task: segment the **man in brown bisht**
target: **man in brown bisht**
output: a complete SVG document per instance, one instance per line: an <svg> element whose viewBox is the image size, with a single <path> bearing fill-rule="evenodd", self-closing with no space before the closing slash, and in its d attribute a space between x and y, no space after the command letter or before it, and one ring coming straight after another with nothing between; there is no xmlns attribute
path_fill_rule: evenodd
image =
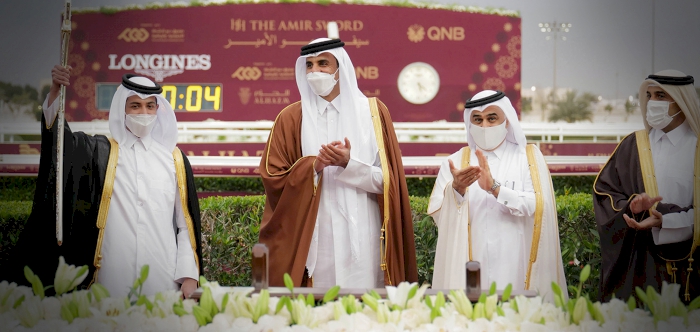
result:
<svg viewBox="0 0 700 332"><path fill-rule="evenodd" d="M353 65L340 40L320 38L303 47L295 69L301 100L284 108L275 121L261 160L260 171L267 196L259 238L269 249L270 285L282 286L284 273L289 273L297 286L320 287L371 288L395 285L402 281L417 281L417 272L412 218L400 151L388 109L380 100L365 97L358 87Z"/></svg>
<svg viewBox="0 0 700 332"><path fill-rule="evenodd" d="M681 284L681 299L686 303L700 294L700 254L696 249L700 241L700 214L694 214L694 206L700 205L700 146L697 141L700 130L700 102L693 85L693 77L674 70L666 70L648 76L639 89L640 106L646 128L624 138L599 174L594 184L594 205L602 253L602 262L600 294L602 300L608 300L614 297L625 299L635 294L635 287L653 286L659 292L663 282Z"/></svg>

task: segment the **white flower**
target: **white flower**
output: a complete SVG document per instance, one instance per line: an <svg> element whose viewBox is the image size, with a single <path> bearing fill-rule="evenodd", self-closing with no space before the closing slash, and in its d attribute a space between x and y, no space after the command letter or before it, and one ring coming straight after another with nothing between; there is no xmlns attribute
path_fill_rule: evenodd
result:
<svg viewBox="0 0 700 332"><path fill-rule="evenodd" d="M317 325L320 324L325 323L334 319L334 308L333 304L338 302L332 302L321 306L315 307L312 310Z"/></svg>
<svg viewBox="0 0 700 332"><path fill-rule="evenodd" d="M430 312L428 308L412 308L401 311L400 317L401 323L403 323L405 328L410 329L414 329L421 325L430 323Z"/></svg>
<svg viewBox="0 0 700 332"><path fill-rule="evenodd" d="M161 332L171 332L180 330L180 318L175 315L169 315L154 321L154 331Z"/></svg>
<svg viewBox="0 0 700 332"><path fill-rule="evenodd" d="M88 269L86 265L79 268L73 265L66 264L63 256L59 256L59 264L56 272L53 286L57 295L63 294L72 290L80 284L81 284L88 274Z"/></svg>
<svg viewBox="0 0 700 332"><path fill-rule="evenodd" d="M241 317L234 319L231 325L231 329L234 331L239 331L243 332L248 331L252 331L253 328L255 324L252 321L252 319L244 317Z"/></svg>
<svg viewBox="0 0 700 332"><path fill-rule="evenodd" d="M199 328L199 324L197 323L196 318L192 315L185 315L181 317L180 318L180 331L195 331Z"/></svg>
<svg viewBox="0 0 700 332"><path fill-rule="evenodd" d="M44 315L43 307L41 303L41 299L37 296L31 296L24 299L20 306L16 310L17 318L18 318L22 326L28 327L32 327L38 323L38 321L42 319Z"/></svg>
<svg viewBox="0 0 700 332"><path fill-rule="evenodd" d="M41 300L44 311L44 315L43 319L48 320L61 319L61 303L59 299L55 297L46 297Z"/></svg>
<svg viewBox="0 0 700 332"><path fill-rule="evenodd" d="M288 320L283 317L279 316L264 315L259 318L257 323L254 328L255 331L268 331L272 330L273 331L284 328L284 327L289 326Z"/></svg>
<svg viewBox="0 0 700 332"><path fill-rule="evenodd" d="M387 297L391 306L397 305L400 308L405 308L407 305L409 292L410 292L412 288L417 287L417 283L402 282L397 286L386 286Z"/></svg>

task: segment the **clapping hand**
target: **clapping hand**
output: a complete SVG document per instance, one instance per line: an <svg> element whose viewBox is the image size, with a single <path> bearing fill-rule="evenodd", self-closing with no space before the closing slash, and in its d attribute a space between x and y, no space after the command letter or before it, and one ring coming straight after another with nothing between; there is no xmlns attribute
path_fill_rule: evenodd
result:
<svg viewBox="0 0 700 332"><path fill-rule="evenodd" d="M454 179L452 183L453 188L463 196L464 196L467 187L468 187L478 179L481 172L481 168L477 166L469 166L465 168L461 169L457 169L451 159L448 159L450 170Z"/></svg>
<svg viewBox="0 0 700 332"><path fill-rule="evenodd" d="M661 201L663 197L659 196L652 198L646 193L641 194L636 196L630 203L630 209L633 214L637 214L643 211L651 209L654 204Z"/></svg>
<svg viewBox="0 0 700 332"><path fill-rule="evenodd" d="M351 144L348 138L344 138L344 143L340 141L334 141L328 144L323 144L317 156L317 163L319 162L328 166L337 166L345 168L347 165L350 159Z"/></svg>
<svg viewBox="0 0 700 332"><path fill-rule="evenodd" d="M663 220L662 214L656 210L651 210L651 215L647 218L639 222L631 218L625 214L623 214L623 217L629 227L638 230L644 230L649 229L653 227L661 227Z"/></svg>

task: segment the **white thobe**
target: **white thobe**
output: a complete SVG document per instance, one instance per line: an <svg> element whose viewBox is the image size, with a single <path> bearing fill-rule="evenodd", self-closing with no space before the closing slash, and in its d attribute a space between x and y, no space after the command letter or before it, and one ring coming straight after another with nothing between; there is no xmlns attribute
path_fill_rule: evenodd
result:
<svg viewBox="0 0 700 332"><path fill-rule="evenodd" d="M535 196L526 153L515 144L506 141L494 151L482 151L487 158L492 177L502 184L497 198L481 189L476 181L468 189L469 207L469 219L471 223L471 239L472 259L479 262L481 266L481 288L487 288L495 281L500 290L511 283L514 290L523 290L527 271L530 249L526 237L532 236L526 232L528 219L533 217L535 209ZM461 167L462 150L450 157L457 168ZM453 189L460 211L466 207L460 204L465 200L459 193ZM472 148L469 165L478 166L478 159ZM434 219L438 220L441 212L450 213L439 209L432 214ZM452 175L448 174L451 181L447 185L451 186Z"/></svg>
<svg viewBox="0 0 700 332"><path fill-rule="evenodd" d="M120 145L113 191L109 208L102 247L102 259L97 282L106 287L112 297L122 297L127 295L135 280L139 277L142 266L149 265L149 275L142 289L142 294L151 295L161 291L178 289L185 278L198 279L199 272L196 265L176 183L174 162L171 151L167 151L165 147L150 137L138 138L127 130L127 138ZM52 103L51 107L47 107L47 99L44 103L44 113L47 123L52 123L57 113L57 103Z"/></svg>
<svg viewBox="0 0 700 332"><path fill-rule="evenodd" d="M379 240L381 223L376 194L383 194L381 163L377 154L374 164L370 165L351 157L346 168L334 166L326 166L323 170L321 195L314 233L311 242L306 264L309 276L313 277L313 287L331 287L337 284L344 288L373 288L382 286L384 282L380 264ZM356 259L352 258L350 238L348 230L349 222L338 209L337 187L341 185L352 186L365 199L358 199L357 207L359 218L358 223L359 253ZM318 111L317 116L317 129L318 141L327 144L333 141L340 141L344 143L344 138L338 136L340 123L338 123L339 113L342 109L339 98L335 98L331 103L317 96Z"/></svg>
<svg viewBox="0 0 700 332"><path fill-rule="evenodd" d="M692 205L694 192L693 185L695 153L697 137L690 127L687 120L675 129L667 133L657 129L651 129L649 136L656 179L657 183L658 193L663 199L660 203L670 203L675 204L683 208ZM664 244L681 242L692 238L694 221L694 208L684 212L663 214L662 228L656 227L652 228L652 233L655 244Z"/></svg>

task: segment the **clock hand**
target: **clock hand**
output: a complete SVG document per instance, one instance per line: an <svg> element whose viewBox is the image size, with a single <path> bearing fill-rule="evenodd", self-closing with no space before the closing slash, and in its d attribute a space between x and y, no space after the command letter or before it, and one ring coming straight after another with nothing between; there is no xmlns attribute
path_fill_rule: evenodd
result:
<svg viewBox="0 0 700 332"><path fill-rule="evenodd" d="M425 89L421 83L419 82L417 83L419 90L423 91L424 89L425 91Z"/></svg>

